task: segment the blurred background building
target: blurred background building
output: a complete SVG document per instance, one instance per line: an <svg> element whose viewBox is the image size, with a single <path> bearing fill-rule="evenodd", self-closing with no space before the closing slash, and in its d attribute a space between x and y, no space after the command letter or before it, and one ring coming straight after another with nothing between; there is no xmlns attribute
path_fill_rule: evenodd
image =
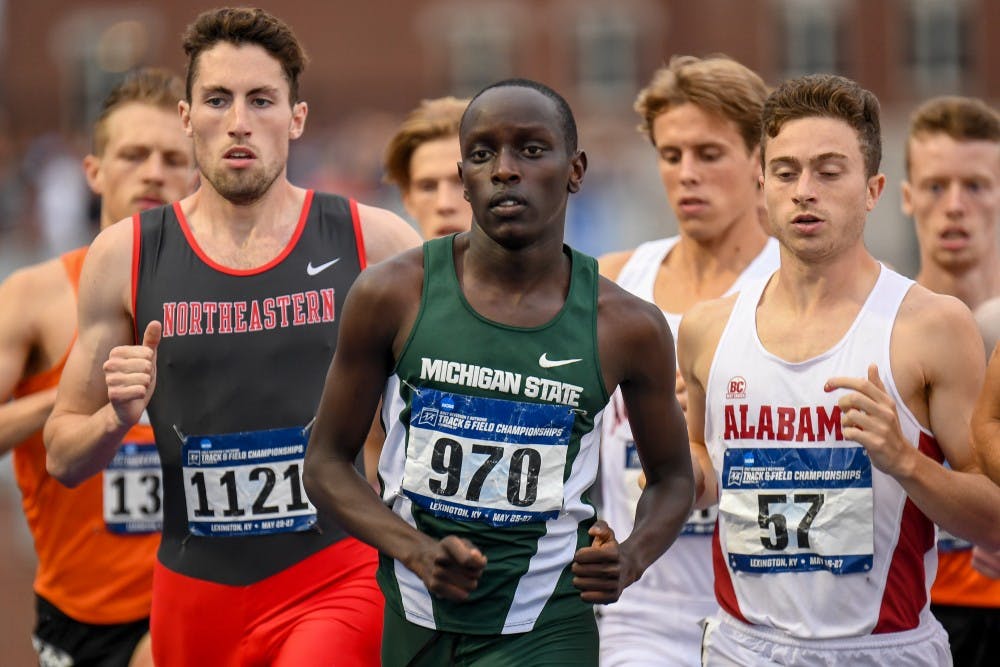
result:
<svg viewBox="0 0 1000 667"><path fill-rule="evenodd" d="M296 184L334 191L402 211L395 191L381 183L380 158L395 125L420 99L448 94L467 95L500 78L522 76L541 80L564 94L575 111L590 165L583 190L571 200L569 242L593 254L629 247L675 230L649 145L637 132L632 102L654 69L676 54L726 53L757 70L770 84L803 73L835 72L855 79L878 95L883 107L885 194L870 219L866 234L871 251L910 276L916 271L916 239L899 208L903 142L909 111L924 97L945 93L975 95L997 104L1000 90L1000 0L540 0L325 0L262 0L256 3L292 24L312 60L299 86L311 109L304 137L293 145L289 175ZM79 159L87 152L91 124L104 96L130 68L163 64L181 72L184 62L179 35L198 12L223 3L194 0L148 3L125 0L0 0L0 279L17 267L85 243L96 231L97 211L83 180ZM27 635L33 618L30 593L31 551L6 462L0 465L0 665L32 664Z"/></svg>

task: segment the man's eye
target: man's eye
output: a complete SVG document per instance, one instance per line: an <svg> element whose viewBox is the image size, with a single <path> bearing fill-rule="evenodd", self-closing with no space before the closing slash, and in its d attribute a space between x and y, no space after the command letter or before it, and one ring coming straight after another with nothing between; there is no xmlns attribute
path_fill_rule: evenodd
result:
<svg viewBox="0 0 1000 667"><path fill-rule="evenodd" d="M672 149L664 148L659 151L660 159L669 164L674 164L680 161L680 153Z"/></svg>

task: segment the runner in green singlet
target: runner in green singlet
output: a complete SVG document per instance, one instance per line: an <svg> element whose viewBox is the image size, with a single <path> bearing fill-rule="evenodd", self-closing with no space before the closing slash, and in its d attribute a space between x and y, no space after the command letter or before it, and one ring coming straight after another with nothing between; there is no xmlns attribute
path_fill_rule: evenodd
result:
<svg viewBox="0 0 1000 667"><path fill-rule="evenodd" d="M350 532L381 550L379 580L387 601L383 665L596 665L598 642L591 604L612 602L672 543L690 510L693 485L684 419L674 394L674 357L671 336L658 309L599 277L595 260L562 244L567 197L581 187L587 156L577 149L575 122L566 102L553 90L529 80L495 83L474 98L464 115L460 131L462 181L475 218L472 231L431 241L361 275L347 298L335 357L306 456L306 489L318 509L333 513ZM597 474L600 424L611 390L621 385L648 480L630 538L619 544L604 522L596 522L589 493ZM352 466L380 396L387 435L379 466L381 501Z"/></svg>

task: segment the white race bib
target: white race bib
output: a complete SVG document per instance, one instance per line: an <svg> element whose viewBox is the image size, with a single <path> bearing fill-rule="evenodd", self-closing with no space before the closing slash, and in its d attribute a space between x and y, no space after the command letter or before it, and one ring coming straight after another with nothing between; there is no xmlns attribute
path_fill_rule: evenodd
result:
<svg viewBox="0 0 1000 667"><path fill-rule="evenodd" d="M161 531L162 527L162 481L160 461L155 444L149 443L124 442L103 473L103 514L106 527L110 532L118 534L144 534Z"/></svg>
<svg viewBox="0 0 1000 667"><path fill-rule="evenodd" d="M629 508L632 518L636 515L638 502L642 491L638 482L642 470L634 440L628 440L625 444L625 458L624 481ZM716 505L708 508L693 510L682 530L681 536L700 536L711 535L714 531L718 510Z"/></svg>
<svg viewBox="0 0 1000 667"><path fill-rule="evenodd" d="M873 564L873 502L871 461L862 446L831 448L820 447L782 448L730 448L725 451L719 507L720 527L725 536L728 563L735 572L768 573L827 570L837 575L869 571Z"/></svg>
<svg viewBox="0 0 1000 667"><path fill-rule="evenodd" d="M307 497L302 482L302 465L309 432L301 427L229 434L183 437L182 465L189 532L201 536L263 535L308 530L317 523L316 510Z"/></svg>
<svg viewBox="0 0 1000 667"><path fill-rule="evenodd" d="M563 505L563 484L566 471L567 452L574 421L573 411L566 406L530 403L453 394L425 388L414 392L402 490L418 506L436 515L459 521L477 521L499 526L542 521L557 517Z"/></svg>

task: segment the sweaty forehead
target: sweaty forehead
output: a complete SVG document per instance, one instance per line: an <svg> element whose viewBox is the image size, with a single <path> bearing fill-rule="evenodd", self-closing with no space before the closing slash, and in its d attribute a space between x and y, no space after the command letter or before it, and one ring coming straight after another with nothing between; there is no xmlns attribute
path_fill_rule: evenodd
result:
<svg viewBox="0 0 1000 667"><path fill-rule="evenodd" d="M281 63L264 48L256 44L237 44L221 41L199 54L194 63L194 87L213 89L222 88L230 89L271 87L287 91L288 83Z"/></svg>
<svg viewBox="0 0 1000 667"><path fill-rule="evenodd" d="M473 135L494 130L511 128L548 130L558 134L559 124L559 115L555 102L542 93L531 88L519 86L504 86L491 89L483 93L470 104L463 118L460 132L463 140Z"/></svg>

